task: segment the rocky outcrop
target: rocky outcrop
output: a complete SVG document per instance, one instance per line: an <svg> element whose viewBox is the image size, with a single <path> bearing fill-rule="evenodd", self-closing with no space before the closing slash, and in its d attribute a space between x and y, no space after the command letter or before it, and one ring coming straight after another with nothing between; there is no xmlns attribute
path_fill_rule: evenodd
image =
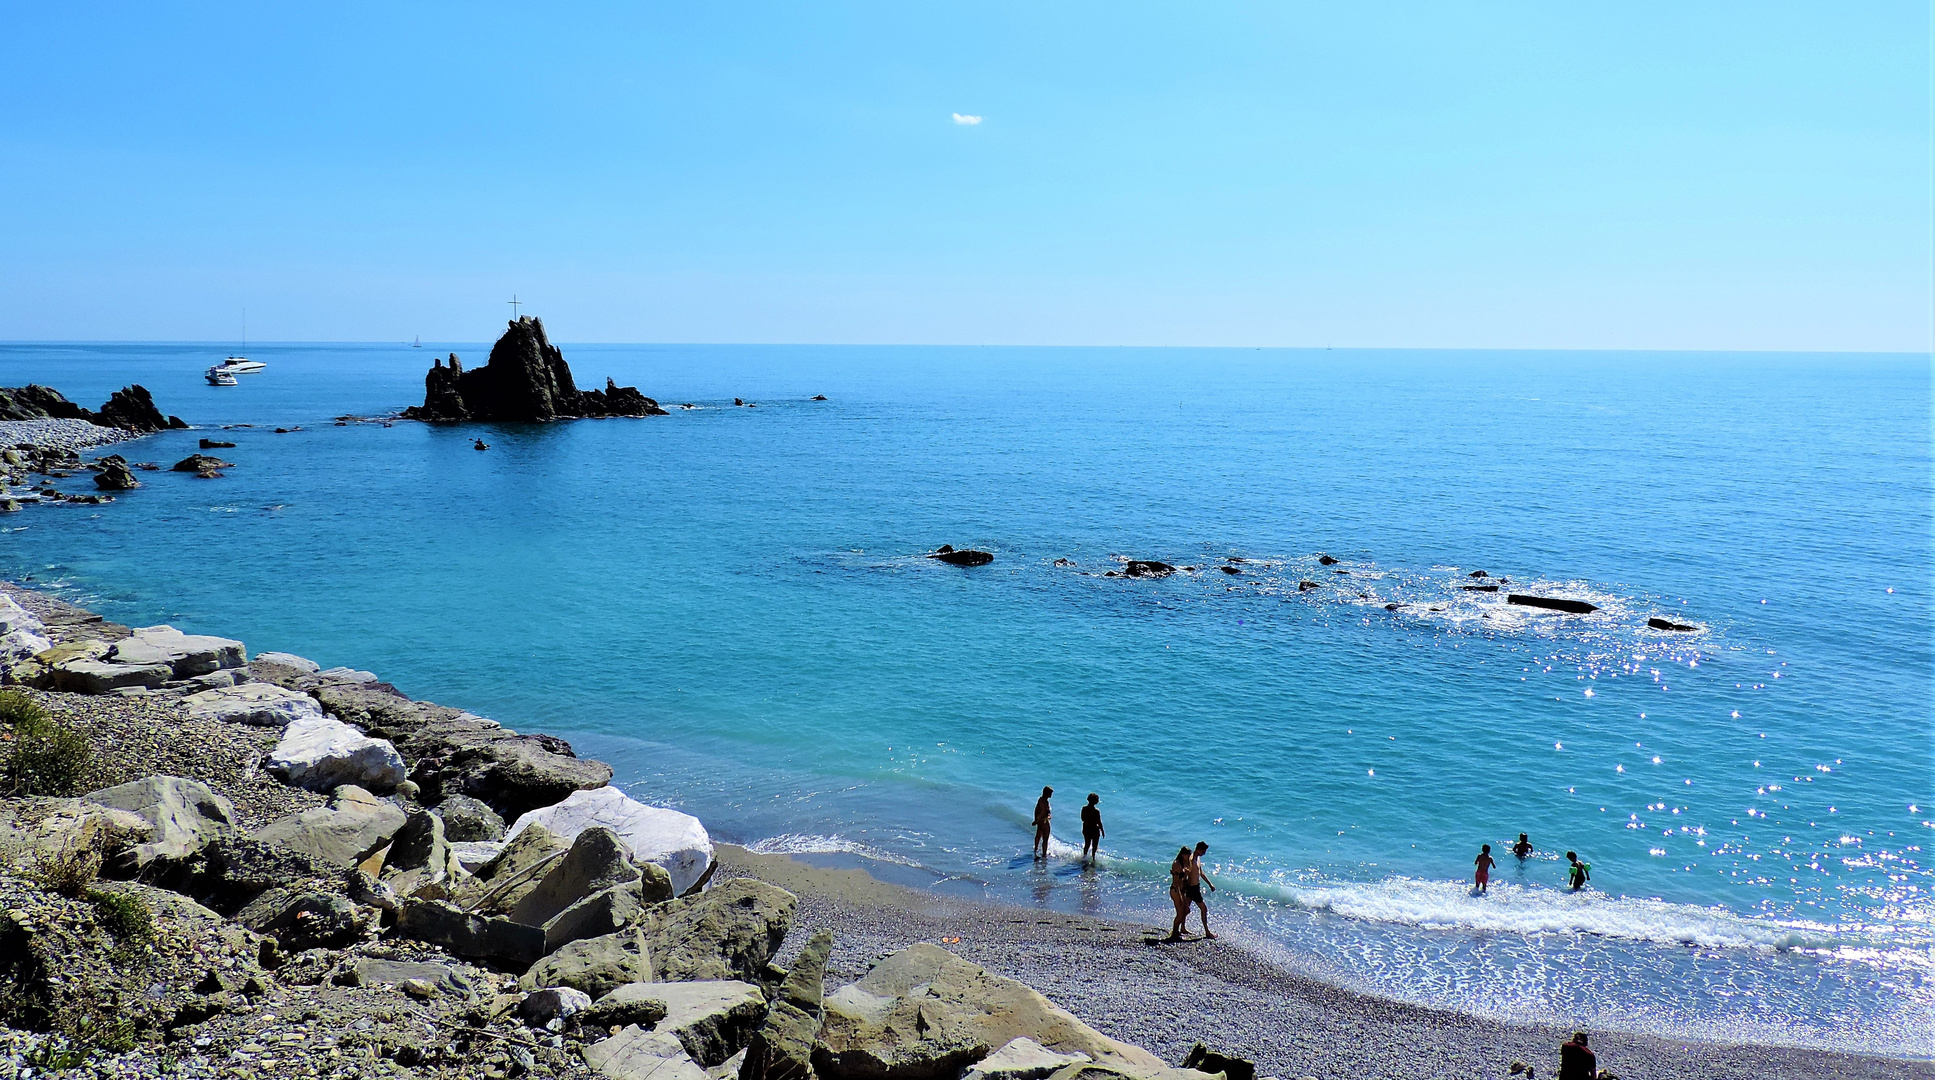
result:
<svg viewBox="0 0 1935 1080"><path fill-rule="evenodd" d="M671 891L680 895L698 885L711 865L714 849L702 823L688 814L638 803L616 788L607 786L588 791L575 791L558 803L520 816L507 834L513 839L531 824L540 824L559 837L574 841L582 831L593 828L609 829L625 846L635 862L656 864L668 874Z"/></svg>
<svg viewBox="0 0 1935 1080"><path fill-rule="evenodd" d="M1143 1049L1107 1038L1025 985L993 974L934 945L920 943L883 959L861 980L826 997L825 1017L814 1061L816 1073L831 1080L952 1080L964 1069L1021 1036L1061 1055L1083 1053L1099 1065L1129 1074L1154 1075L1167 1066Z"/></svg>
<svg viewBox="0 0 1935 1080"><path fill-rule="evenodd" d="M195 453L171 466L172 471L183 472L193 472L199 474L209 473L219 469L233 467L232 463L227 462L214 456Z"/></svg>
<svg viewBox="0 0 1935 1080"><path fill-rule="evenodd" d="M1135 578L1167 576L1176 572L1177 568L1170 564L1153 560L1129 560L1122 572L1122 576Z"/></svg>
<svg viewBox="0 0 1935 1080"><path fill-rule="evenodd" d="M308 695L271 684L250 682L242 685L213 688L191 694L181 700L190 718L207 719L263 727L285 728L295 721L323 717L322 708Z"/></svg>
<svg viewBox="0 0 1935 1080"><path fill-rule="evenodd" d="M95 486L103 490L129 490L141 486L123 457L119 455L110 455L97 462L101 469L94 477Z"/></svg>
<svg viewBox="0 0 1935 1080"><path fill-rule="evenodd" d="M666 415L656 402L632 387L619 387L608 379L604 390L579 391L560 350L549 342L540 319L526 316L513 320L494 346L484 367L466 370L453 352L446 361L436 360L426 376L425 404L405 410L408 419L443 422L474 420L526 422L573 418Z"/></svg>
<svg viewBox="0 0 1935 1080"><path fill-rule="evenodd" d="M145 434L166 429L188 427L179 417L163 415L155 405L149 390L137 384L115 391L97 412L76 405L51 388L35 384L17 388L0 388L0 420L15 421L49 419L81 420L101 426Z"/></svg>

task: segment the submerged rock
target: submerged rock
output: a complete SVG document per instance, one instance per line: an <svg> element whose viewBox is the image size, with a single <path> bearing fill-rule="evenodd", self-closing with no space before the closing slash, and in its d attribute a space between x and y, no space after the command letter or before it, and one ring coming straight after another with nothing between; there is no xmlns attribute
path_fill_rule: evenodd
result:
<svg viewBox="0 0 1935 1080"><path fill-rule="evenodd" d="M1584 601L1570 599L1535 596L1524 594L1508 594L1508 604L1580 614L1590 613L1598 610L1597 606Z"/></svg>
<svg viewBox="0 0 1935 1080"><path fill-rule="evenodd" d="M975 566L986 565L994 560L992 553L970 549L956 549L949 545L943 545L927 557L942 561L951 565L964 566Z"/></svg>
<svg viewBox="0 0 1935 1080"><path fill-rule="evenodd" d="M1129 560L1121 576L1134 578L1167 576L1176 572L1177 567L1163 562L1152 560Z"/></svg>
<svg viewBox="0 0 1935 1080"><path fill-rule="evenodd" d="M1681 632L1692 632L1697 631L1701 628L1695 625L1678 623L1659 617L1649 618L1647 625L1651 628L1662 630Z"/></svg>
<svg viewBox="0 0 1935 1080"><path fill-rule="evenodd" d="M172 466L172 471L183 472L205 473L234 466L232 464L212 456L195 453Z"/></svg>
<svg viewBox="0 0 1935 1080"><path fill-rule="evenodd" d="M511 321L483 367L466 370L454 352L446 362L438 359L426 375L425 404L405 410L405 418L428 421L544 421L566 418L665 415L657 402L631 387L618 387L608 378L605 390L579 391L560 350L549 342L540 319L527 316Z"/></svg>

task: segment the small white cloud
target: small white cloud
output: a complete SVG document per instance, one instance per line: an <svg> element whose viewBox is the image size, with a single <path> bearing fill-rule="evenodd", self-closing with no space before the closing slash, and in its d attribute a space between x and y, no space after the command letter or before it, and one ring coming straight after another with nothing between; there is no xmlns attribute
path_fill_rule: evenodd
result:
<svg viewBox="0 0 1935 1080"><path fill-rule="evenodd" d="M957 125L972 126L981 124L984 117L977 115L965 115L957 112L952 114L953 122Z"/></svg>

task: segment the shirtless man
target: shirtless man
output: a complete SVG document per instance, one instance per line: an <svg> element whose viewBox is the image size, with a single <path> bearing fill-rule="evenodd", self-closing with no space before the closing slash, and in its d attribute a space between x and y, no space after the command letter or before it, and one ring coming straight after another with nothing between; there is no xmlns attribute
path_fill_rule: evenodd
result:
<svg viewBox="0 0 1935 1080"><path fill-rule="evenodd" d="M1209 848L1206 842L1198 842L1195 846L1194 853L1189 863L1186 887L1186 899L1197 907L1200 912L1203 926L1203 938L1208 939L1216 938L1209 928L1206 902L1202 889L1206 885L1211 892L1217 889L1203 871L1202 858Z"/></svg>
<svg viewBox="0 0 1935 1080"><path fill-rule="evenodd" d="M1035 807L1033 822L1035 830L1033 853L1036 860L1045 860L1048 855L1051 817L1050 798L1053 794L1053 788L1045 786Z"/></svg>
<svg viewBox="0 0 1935 1080"><path fill-rule="evenodd" d="M1088 795L1087 804L1080 810L1083 838L1083 852L1082 857L1085 863L1092 865L1099 852L1099 842L1105 833L1098 805L1100 796L1093 792Z"/></svg>

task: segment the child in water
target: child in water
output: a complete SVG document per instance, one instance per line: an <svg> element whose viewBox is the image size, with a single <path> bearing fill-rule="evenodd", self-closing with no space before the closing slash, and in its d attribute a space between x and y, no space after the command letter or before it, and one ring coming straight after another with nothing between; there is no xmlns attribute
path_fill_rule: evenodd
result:
<svg viewBox="0 0 1935 1080"><path fill-rule="evenodd" d="M1524 860L1535 850L1526 833L1521 832L1516 843L1512 847L1512 852L1519 860Z"/></svg>
<svg viewBox="0 0 1935 1080"><path fill-rule="evenodd" d="M1590 864L1582 862L1578 859L1576 852L1568 850L1565 854L1569 864L1568 873L1570 891L1576 892L1583 889L1590 879Z"/></svg>
<svg viewBox="0 0 1935 1080"><path fill-rule="evenodd" d="M1480 893L1488 892L1489 871L1497 864L1491 853L1491 848L1489 844L1485 844L1475 861L1475 884Z"/></svg>

